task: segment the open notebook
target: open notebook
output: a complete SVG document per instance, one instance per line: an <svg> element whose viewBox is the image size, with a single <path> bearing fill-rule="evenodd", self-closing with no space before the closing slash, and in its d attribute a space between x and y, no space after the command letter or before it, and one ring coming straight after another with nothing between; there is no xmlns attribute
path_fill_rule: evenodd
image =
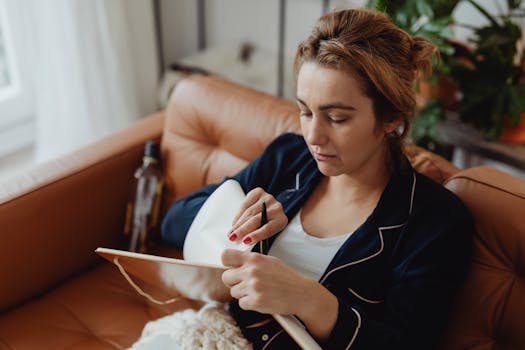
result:
<svg viewBox="0 0 525 350"><path fill-rule="evenodd" d="M105 248L96 248L96 253L115 264L137 291L146 297L151 298L147 293L143 293L128 275L132 275L148 283L159 287L168 292L172 291L174 295L181 294L189 298L205 301L215 301L226 302L231 300L228 288L222 283L221 276L226 267L221 264L221 253L225 249L251 250L252 246L229 241L227 235L235 214L246 197L239 183L233 180L228 180L215 190L200 209L191 226L186 237L183 249L184 260L130 252ZM322 349L294 316L272 315L299 345L304 349ZM169 300L161 303L169 303Z"/></svg>

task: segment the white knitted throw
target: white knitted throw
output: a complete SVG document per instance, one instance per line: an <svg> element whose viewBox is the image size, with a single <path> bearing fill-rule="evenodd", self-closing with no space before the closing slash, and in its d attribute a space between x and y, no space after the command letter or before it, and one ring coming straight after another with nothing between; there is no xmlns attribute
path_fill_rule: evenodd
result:
<svg viewBox="0 0 525 350"><path fill-rule="evenodd" d="M209 303L197 311L190 309L176 312L172 314L156 320L148 322L144 328L141 337L130 349L135 350L178 350L182 349L231 350L252 350L252 345L244 338L240 329L237 325L235 321L225 308L221 305Z"/></svg>

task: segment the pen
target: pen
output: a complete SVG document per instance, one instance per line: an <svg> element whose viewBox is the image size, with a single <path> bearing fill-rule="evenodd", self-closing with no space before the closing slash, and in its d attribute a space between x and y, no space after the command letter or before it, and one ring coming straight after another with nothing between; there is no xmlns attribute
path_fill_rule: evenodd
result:
<svg viewBox="0 0 525 350"><path fill-rule="evenodd" d="M264 226L267 222L267 210L265 202L263 200L262 204L261 215L261 222L260 227ZM262 255L264 253L263 246L263 240L259 241L259 250Z"/></svg>

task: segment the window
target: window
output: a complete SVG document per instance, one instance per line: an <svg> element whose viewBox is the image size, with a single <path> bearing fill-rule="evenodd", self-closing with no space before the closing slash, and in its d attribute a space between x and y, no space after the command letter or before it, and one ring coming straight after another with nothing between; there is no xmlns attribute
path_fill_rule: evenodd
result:
<svg viewBox="0 0 525 350"><path fill-rule="evenodd" d="M10 93L16 89L14 78L14 72L12 56L13 52L13 48L11 42L11 37L8 32L9 28L8 27L6 12L6 3L2 0L0 3L0 100L6 100Z"/></svg>
<svg viewBox="0 0 525 350"><path fill-rule="evenodd" d="M24 16L22 1L0 0L0 140L0 157L32 144L35 138L34 115L34 104L32 96L31 75L31 68L28 58L28 44L30 27L27 23L27 16Z"/></svg>
<svg viewBox="0 0 525 350"><path fill-rule="evenodd" d="M0 91L7 89L10 85L11 81L8 67L6 47L4 36L5 29L3 28L4 24L0 17Z"/></svg>

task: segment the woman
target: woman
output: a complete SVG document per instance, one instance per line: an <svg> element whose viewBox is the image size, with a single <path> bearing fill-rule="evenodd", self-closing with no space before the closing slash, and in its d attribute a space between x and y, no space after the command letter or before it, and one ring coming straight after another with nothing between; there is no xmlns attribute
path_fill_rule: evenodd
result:
<svg viewBox="0 0 525 350"><path fill-rule="evenodd" d="M342 10L325 14L315 26L310 37L299 45L296 56L297 94L302 135L284 134L272 142L258 159L232 178L239 181L247 196L227 236L248 244L265 240L265 254L227 250L222 255L223 264L230 267L221 277L235 299L228 308L254 349L288 349L296 347L294 342L268 314L295 314L322 346L328 349L427 349L435 347L447 319L454 295L464 277L469 260L472 220L463 204L449 191L413 170L400 149L408 131L415 104L413 86L418 74L429 72L436 47L426 39L408 36L381 13L365 10ZM200 207L218 185L210 185L176 202L170 209L163 223L163 238L181 248L187 231ZM267 223L260 227L262 202L267 206Z"/></svg>

